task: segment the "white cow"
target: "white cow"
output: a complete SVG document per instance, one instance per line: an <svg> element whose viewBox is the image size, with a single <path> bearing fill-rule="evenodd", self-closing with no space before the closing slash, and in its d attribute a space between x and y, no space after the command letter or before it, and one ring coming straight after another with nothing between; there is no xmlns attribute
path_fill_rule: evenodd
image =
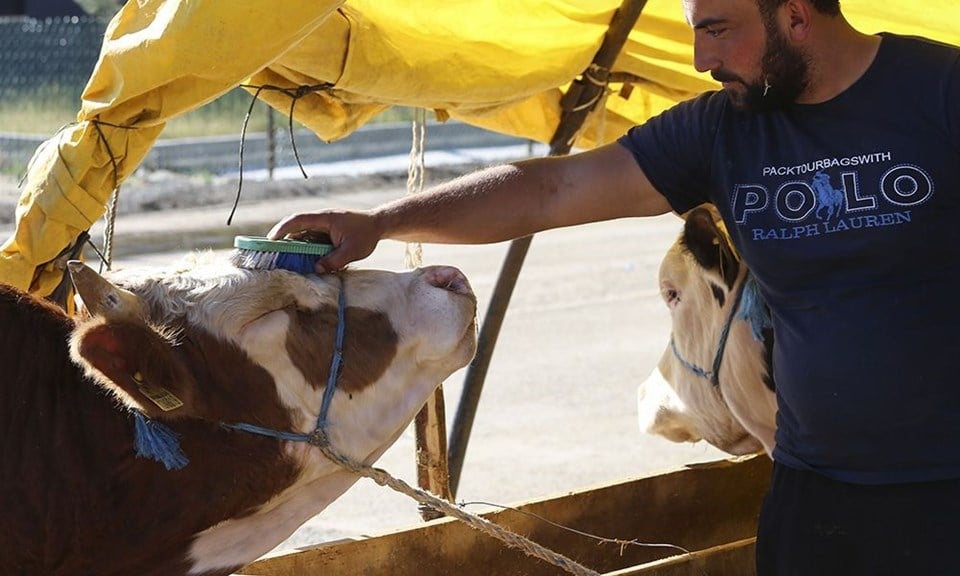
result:
<svg viewBox="0 0 960 576"><path fill-rule="evenodd" d="M770 366L770 355L773 333L766 325L759 329L758 338L754 336L753 312L764 311L747 281L749 271L739 258L715 209L711 205L692 210L687 216L683 232L664 257L659 274L661 294L670 310L672 323L671 341L653 373L640 386L638 392L639 423L642 430L678 442L706 441L720 449L735 455L753 453L763 449L769 454L774 446L776 403Z"/></svg>

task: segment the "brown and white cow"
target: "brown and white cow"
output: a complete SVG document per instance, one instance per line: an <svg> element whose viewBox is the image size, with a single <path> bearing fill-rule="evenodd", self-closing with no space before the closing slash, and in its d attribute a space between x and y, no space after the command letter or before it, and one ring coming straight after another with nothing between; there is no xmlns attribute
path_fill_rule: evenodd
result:
<svg viewBox="0 0 960 576"><path fill-rule="evenodd" d="M641 429L677 442L695 442L703 440L731 454L746 454L764 450L769 454L774 446L776 403L770 365L773 333L765 328L762 340L755 339L750 321L735 314L748 271L733 247L715 207L705 206L693 210L686 217L683 232L664 257L659 272L661 294L670 310L672 325L671 341L654 371L638 389L638 408ZM724 344L722 334L729 321L729 332ZM714 371L719 353L719 370Z"/></svg>
<svg viewBox="0 0 960 576"><path fill-rule="evenodd" d="M0 287L0 347L3 369L0 391L0 553L5 573L127 575L230 574L271 549L349 488L357 478L323 457L316 447L225 428L221 424L246 423L299 434L314 431L333 352L338 314L338 290L345 290L346 302L342 372L330 405L328 433L333 449L357 461L372 463L395 441L436 386L474 356L476 300L464 275L453 267L431 267L400 273L352 269L337 275L303 277L286 271L248 271L208 259L176 270L118 274L108 284L87 267L73 265L74 279L90 316L75 321L57 308L9 287ZM160 462L135 456L133 409L172 429L188 462L183 468L167 470ZM169 407L173 396L183 405L164 412L150 397Z"/></svg>

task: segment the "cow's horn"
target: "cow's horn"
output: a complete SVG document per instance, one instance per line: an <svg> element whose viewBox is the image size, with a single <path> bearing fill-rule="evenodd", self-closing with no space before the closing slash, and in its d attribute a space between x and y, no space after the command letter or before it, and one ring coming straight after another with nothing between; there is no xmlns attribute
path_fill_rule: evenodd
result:
<svg viewBox="0 0 960 576"><path fill-rule="evenodd" d="M77 293L82 300L84 305L92 315L103 316L110 319L143 319L145 315L145 305L138 296L131 292L120 288L112 284L82 262L75 259L67 262L67 267L73 284Z"/></svg>

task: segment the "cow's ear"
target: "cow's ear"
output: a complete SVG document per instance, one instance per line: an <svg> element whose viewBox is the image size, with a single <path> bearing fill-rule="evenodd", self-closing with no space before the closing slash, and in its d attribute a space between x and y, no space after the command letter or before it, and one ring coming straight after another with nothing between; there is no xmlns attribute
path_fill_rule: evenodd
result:
<svg viewBox="0 0 960 576"><path fill-rule="evenodd" d="M91 268L80 261L72 260L68 262L68 269L73 285L87 315L92 316L100 316L113 320L129 320L133 321L146 319L148 315L146 305L136 294L118 287L106 280Z"/></svg>
<svg viewBox="0 0 960 576"><path fill-rule="evenodd" d="M197 383L173 349L173 343L145 323L127 320L107 320L102 318L79 325L71 339L71 354L75 362L82 366L88 375L113 394L125 405L156 419L171 419L195 415L196 404L195 393Z"/></svg>
<svg viewBox="0 0 960 576"><path fill-rule="evenodd" d="M718 275L726 285L728 289L732 289L739 272L739 261L714 215L708 208L700 207L691 211L686 217L682 239L683 243L701 267Z"/></svg>

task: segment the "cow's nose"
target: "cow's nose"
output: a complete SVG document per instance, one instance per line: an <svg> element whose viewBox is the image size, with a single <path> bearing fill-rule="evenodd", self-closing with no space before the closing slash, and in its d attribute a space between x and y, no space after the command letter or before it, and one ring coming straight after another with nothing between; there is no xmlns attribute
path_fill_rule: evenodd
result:
<svg viewBox="0 0 960 576"><path fill-rule="evenodd" d="M425 281L433 286L461 294L470 294L472 291L466 276L457 268L449 266L432 266L423 269Z"/></svg>

